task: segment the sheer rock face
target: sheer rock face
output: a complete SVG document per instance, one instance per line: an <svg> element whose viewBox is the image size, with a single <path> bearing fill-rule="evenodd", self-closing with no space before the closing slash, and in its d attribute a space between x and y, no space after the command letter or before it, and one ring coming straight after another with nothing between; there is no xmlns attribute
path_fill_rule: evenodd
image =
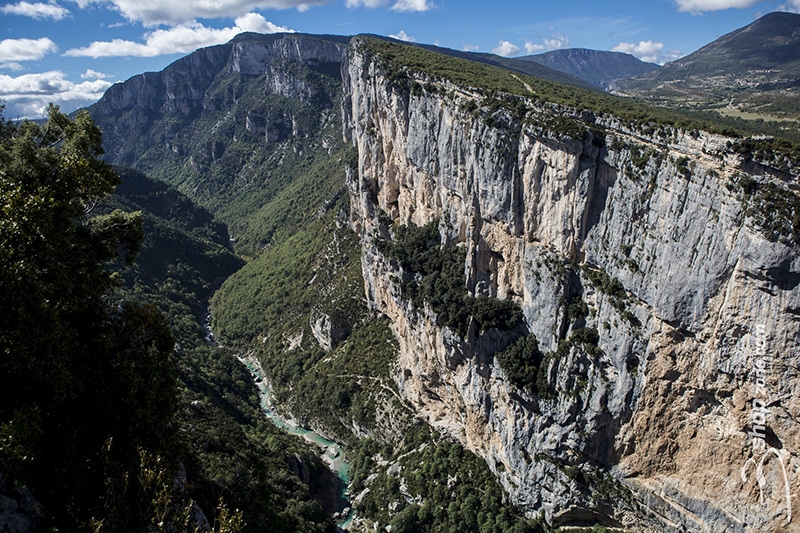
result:
<svg viewBox="0 0 800 533"><path fill-rule="evenodd" d="M168 145L185 127L193 128L193 122L208 112L234 109L244 89L239 78L263 78L263 96L275 95L307 103L328 98L313 81L309 81L295 66L300 64L331 71L336 77L347 52L347 41L319 39L310 36L286 34L272 35L244 34L227 44L201 49L176 61L162 71L141 74L111 87L100 101L88 108L96 123L103 129L105 146L112 147L107 157L115 164L135 165L152 146L153 140ZM250 109L245 116L247 131L264 133L267 143L280 139L284 130L307 136L308 132L299 132L292 116L283 116L270 123L260 110Z"/></svg>
<svg viewBox="0 0 800 533"><path fill-rule="evenodd" d="M733 184L751 168L725 147L729 138L671 130L648 134L610 117L573 117L592 127L579 139L546 126L561 109L536 105L523 125L502 110L469 112L468 101L480 102L483 96L439 80L418 78L439 90L412 91L390 81L381 63L356 45L345 68L345 135L359 150L358 175L350 178L352 224L362 236L362 262L368 300L391 319L401 348L396 377L402 393L433 426L454 436L485 459L517 503L536 515L542 509L554 523L596 522L662 531L784 531L798 525L795 520L787 525L787 495L797 507L800 440L798 384L798 310L800 306L800 255L796 246L765 240L746 208L746 196ZM472 293L512 299L522 305L526 326L547 353L581 326L598 330L600 355L574 348L549 364L548 375L558 394L550 400L513 387L491 355L508 344L509 336L493 330L479 337L473 329L467 340L436 325L433 310L414 308L393 281L401 268L378 250L374 239L391 237L385 214L397 223L422 225L438 219L443 244L465 246L468 287ZM588 317L569 317L564 302L577 295L589 305ZM628 295L615 296L595 280L601 271L622 283ZM755 472L760 463L764 477L762 506ZM775 171L759 165L761 182L774 179ZM784 176L796 189L796 177Z"/></svg>
<svg viewBox="0 0 800 533"><path fill-rule="evenodd" d="M664 129L648 132L611 117L569 116L567 123L587 125L585 135L558 131L562 108L532 104L524 125L504 111L479 106L485 95L435 79L419 79L421 91L392 83L379 63L345 40L290 35L248 36L186 56L160 73L146 73L112 87L89 111L103 129L110 162L146 168L202 167L226 155L218 127L230 113L245 131L263 136L265 143L302 138L314 125L298 121L291 108L275 115L269 100L282 97L317 103L329 114L338 88L316 83L298 64L334 77L342 64L344 136L359 149L358 173L349 178L352 226L362 235L364 284L371 305L391 318L401 349L395 376L402 392L424 418L485 458L518 505L537 515L542 509L554 523L600 522L661 531L789 531L784 478L789 481L789 500L800 509L800 432L797 425L800 300L800 255L796 246L769 242L755 226L757 217L737 183L743 174L798 190L797 177L745 161L726 149L728 138ZM601 354L574 347L548 363L546 376L558 393L550 400L512 386L493 356L514 338L494 330L478 336L474 325L466 339L437 326L432 309L413 307L393 281L400 268L377 249L373 238L392 236L382 212L398 223L422 225L438 219L443 243L466 248L465 274L472 294L514 299L523 308L526 329L536 335L543 352L550 352L582 326L597 329ZM313 317L320 344L335 343L330 323ZM243 100L241 79L262 81L257 98ZM571 317L566 304L578 297L588 305L588 317ZM207 128L178 142L194 120L207 117ZM627 292L614 295L596 279L617 279Z"/></svg>

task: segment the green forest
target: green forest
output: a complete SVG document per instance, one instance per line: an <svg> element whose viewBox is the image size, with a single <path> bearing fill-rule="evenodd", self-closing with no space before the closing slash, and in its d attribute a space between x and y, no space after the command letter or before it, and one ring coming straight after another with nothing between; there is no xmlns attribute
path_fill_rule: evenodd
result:
<svg viewBox="0 0 800 533"><path fill-rule="evenodd" d="M42 530L87 531L155 530L160 531L329 531L334 527L313 493L324 489L299 480L287 456L316 472L325 469L314 451L271 425L261 416L256 389L249 375L230 352L203 343L197 316L217 280L235 271L242 263L226 246L224 229L205 210L192 206L186 198L131 170L117 172L99 159L102 149L100 133L85 112L72 120L51 107L46 124L2 122L0 153L3 207L0 223L0 291L5 295L0 332L2 390L0 396L0 491L24 503L21 513Z"/></svg>

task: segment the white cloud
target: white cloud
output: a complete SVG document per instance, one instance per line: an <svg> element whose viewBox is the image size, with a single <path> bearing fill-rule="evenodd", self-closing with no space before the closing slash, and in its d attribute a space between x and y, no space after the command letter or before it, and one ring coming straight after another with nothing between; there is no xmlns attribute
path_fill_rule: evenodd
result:
<svg viewBox="0 0 800 533"><path fill-rule="evenodd" d="M569 38L559 33L552 34L550 39L543 39L543 42L547 50L553 50L565 48L569 47Z"/></svg>
<svg viewBox="0 0 800 533"><path fill-rule="evenodd" d="M428 0L397 0L391 8L392 10L402 12L421 12L428 11L432 6Z"/></svg>
<svg viewBox="0 0 800 533"><path fill-rule="evenodd" d="M479 48L479 46L477 45L464 45L462 48L463 51L477 51Z"/></svg>
<svg viewBox="0 0 800 533"><path fill-rule="evenodd" d="M0 61L17 61L38 60L48 53L57 52L57 47L53 41L48 38L41 38L39 39L7 39L0 41Z"/></svg>
<svg viewBox="0 0 800 533"><path fill-rule="evenodd" d="M498 55L506 57L516 54L520 51L519 47L508 41L499 41L498 46L492 49L492 53Z"/></svg>
<svg viewBox="0 0 800 533"><path fill-rule="evenodd" d="M409 35L405 33L406 32L402 30L396 34L390 34L389 37L403 41L410 42L415 42L416 40L413 36L409 36Z"/></svg>
<svg viewBox="0 0 800 533"><path fill-rule="evenodd" d="M269 21L268 21L260 14L250 12L252 13L247 13L235 19L236 26L232 29L235 30L239 29L242 31L236 31L237 34L243 31L261 33L291 33L295 31L282 26L276 25Z"/></svg>
<svg viewBox="0 0 800 533"><path fill-rule="evenodd" d="M81 79L104 79L110 77L110 75L96 71L91 69L87 69L86 73L81 74Z"/></svg>
<svg viewBox="0 0 800 533"><path fill-rule="evenodd" d="M673 49L674 50L669 50L663 53L661 57L657 63L661 64L677 60L685 55L679 50Z"/></svg>
<svg viewBox="0 0 800 533"><path fill-rule="evenodd" d="M800 14L800 0L788 0L790 1L779 9L786 11Z"/></svg>
<svg viewBox="0 0 800 533"><path fill-rule="evenodd" d="M675 0L678 7L679 11L695 13L695 14L707 11L714 11L732 8L745 8L750 7L763 0Z"/></svg>
<svg viewBox="0 0 800 533"><path fill-rule="evenodd" d="M43 73L27 74L16 77L12 77L0 74L0 99L6 102L5 115L10 118L25 117L40 118L48 103L54 103L62 106L66 112L70 111L97 101L112 84L103 80L87 81L80 83L71 82L65 78L65 73L60 71L52 71Z"/></svg>
<svg viewBox="0 0 800 533"><path fill-rule="evenodd" d="M610 50L625 53L633 55L643 61L660 64L680 58L682 55L679 50L670 50L663 53L664 43L649 40L636 43L631 43L621 42Z"/></svg>
<svg viewBox="0 0 800 533"><path fill-rule="evenodd" d="M199 48L227 42L236 35L245 31L263 33L292 32L293 30L273 24L257 13L248 13L236 19L234 27L218 29L208 28L197 22L187 23L163 30L156 30L145 35L145 43L116 39L109 41L94 41L87 47L67 50L63 55L73 57L107 57L124 56L149 57L190 52Z"/></svg>
<svg viewBox="0 0 800 533"><path fill-rule="evenodd" d="M42 19L51 18L54 20L61 20L70 14L69 10L54 3L31 3L23 1L15 4L10 4L0 8L0 13L25 16L37 19Z"/></svg>
<svg viewBox="0 0 800 533"><path fill-rule="evenodd" d="M190 23L197 19L208 19L228 17L236 17L256 9L283 9L296 8L301 11L307 10L310 6L326 4L330 0L173 0L169 1L159 0L73 0L82 8L92 4L110 5L117 10L128 20L140 22L147 26L153 26L161 24L176 25Z"/></svg>
<svg viewBox="0 0 800 533"><path fill-rule="evenodd" d="M525 49L528 54L533 54L541 52L565 48L569 47L569 37L563 35L557 32L551 34L550 38L542 38L542 43L540 44L532 42L526 40L524 46Z"/></svg>
<svg viewBox="0 0 800 533"><path fill-rule="evenodd" d="M528 54L532 54L540 52L546 50L546 46L543 44L538 44L530 42L526 40L524 46L525 49Z"/></svg>
<svg viewBox="0 0 800 533"><path fill-rule="evenodd" d="M6 69L16 71L22 70L24 68L23 67L20 63L16 62L0 62L0 69Z"/></svg>

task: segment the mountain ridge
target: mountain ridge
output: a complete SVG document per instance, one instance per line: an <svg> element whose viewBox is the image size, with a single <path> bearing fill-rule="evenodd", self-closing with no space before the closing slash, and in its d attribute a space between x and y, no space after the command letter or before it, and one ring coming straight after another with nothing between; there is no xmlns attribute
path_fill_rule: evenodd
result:
<svg viewBox="0 0 800 533"><path fill-rule="evenodd" d="M642 61L633 55L620 52L606 51L578 48L569 48L520 57L517 59L535 62L580 78L608 92L613 87L616 80L627 78L653 71L658 69L659 65Z"/></svg>
<svg viewBox="0 0 800 533"><path fill-rule="evenodd" d="M719 109L739 107L744 111L760 112L779 118L800 118L800 111L795 103L800 89L800 13L773 12L765 15L747 26L729 33L706 45L695 52L675 61L666 64L652 73L618 81L617 92L654 102L669 103L679 106L703 105Z"/></svg>

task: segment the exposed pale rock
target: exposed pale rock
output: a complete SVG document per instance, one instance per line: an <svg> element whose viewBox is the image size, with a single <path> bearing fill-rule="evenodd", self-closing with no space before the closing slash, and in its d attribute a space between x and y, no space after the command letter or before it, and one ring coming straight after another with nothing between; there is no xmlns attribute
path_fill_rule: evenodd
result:
<svg viewBox="0 0 800 533"><path fill-rule="evenodd" d="M314 311L310 317L310 323L311 331L321 348L326 351L330 351L337 343L347 336L348 331L346 329L335 327L330 316L318 311Z"/></svg>
<svg viewBox="0 0 800 533"><path fill-rule="evenodd" d="M743 160L726 149L727 138L672 129L647 134L613 117L576 116L592 127L580 140L551 130L546 119L566 110L530 103L531 113L523 125L501 110L489 122L486 108L470 115L461 104L482 96L440 80L420 77L417 81L436 84L439 92L417 94L388 80L381 64L357 46L350 55L345 81L345 135L359 150L358 176L350 176L352 226L362 235L364 285L370 304L390 318L401 349L395 378L403 395L427 421L485 458L515 502L534 514L543 509L553 523L597 522L657 531L786 531L788 527L781 463L786 469L792 503L800 502L796 473L800 472L797 379L800 260L797 247L765 241L753 224L729 179L736 174L757 172L757 180L772 180L781 173ZM538 337L543 351L551 351L575 329L584 325L598 330L601 355L591 355L575 348L547 369L559 393L555 399L541 399L511 385L491 355L510 341L494 331L470 341L437 326L431 308L414 308L391 280L402 272L376 248L374 237L388 234L378 217L381 210L398 223L422 225L438 219L443 243L465 246L468 289L473 293L512 299L522 305L527 328ZM762 398L768 407L766 444L777 450L763 462L765 505L760 505L755 464L749 463L745 483L740 475L749 457L758 463L764 455L752 449L753 404ZM624 304L593 286L588 272L599 269L621 282L628 294ZM753 384L759 362L751 346L758 326L763 324L770 357L760 390ZM590 306L591 314L577 323L567 317L563 300L577 294ZM635 155L652 150L644 165Z"/></svg>

